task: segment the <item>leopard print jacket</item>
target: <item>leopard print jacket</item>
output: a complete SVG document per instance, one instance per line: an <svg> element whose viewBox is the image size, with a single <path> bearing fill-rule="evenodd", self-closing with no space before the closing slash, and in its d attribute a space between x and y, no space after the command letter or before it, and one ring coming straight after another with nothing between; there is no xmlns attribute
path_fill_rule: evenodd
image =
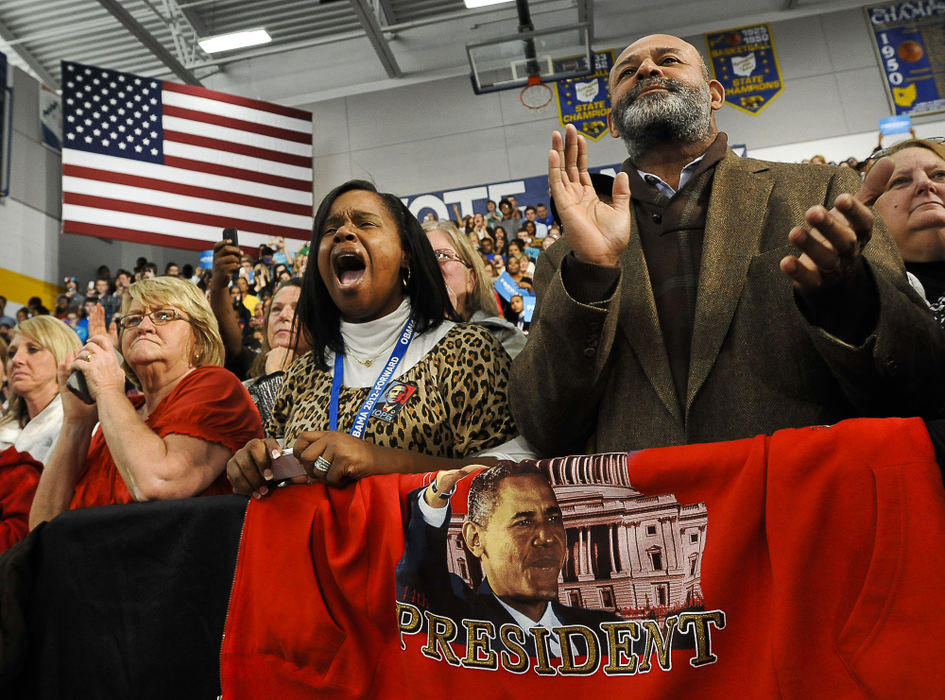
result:
<svg viewBox="0 0 945 700"><path fill-rule="evenodd" d="M382 417L371 417L363 437L378 445L411 450L438 457L455 458L471 455L509 440L518 434L509 408L508 385L510 358L499 342L487 330L471 325L457 324L417 363L395 380L413 389L406 401ZM284 439L284 444L291 445L303 431L329 430L329 403L332 381L331 373L318 369L310 352L299 359L289 368L266 426L266 435ZM338 429L348 432L370 389L343 386L340 393Z"/></svg>

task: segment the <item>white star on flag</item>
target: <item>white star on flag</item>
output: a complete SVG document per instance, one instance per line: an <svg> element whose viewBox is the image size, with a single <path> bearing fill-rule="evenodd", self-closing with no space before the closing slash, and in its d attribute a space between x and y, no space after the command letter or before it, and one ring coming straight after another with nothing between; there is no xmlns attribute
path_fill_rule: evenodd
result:
<svg viewBox="0 0 945 700"><path fill-rule="evenodd" d="M277 236L309 241L312 223L312 126L309 112L196 87L154 80L103 69L63 62L64 90L63 99L67 147L63 147L63 232L204 250L220 237L223 227L238 227L242 244L250 249ZM86 120L91 135L80 134L74 119L87 110L97 121Z"/></svg>

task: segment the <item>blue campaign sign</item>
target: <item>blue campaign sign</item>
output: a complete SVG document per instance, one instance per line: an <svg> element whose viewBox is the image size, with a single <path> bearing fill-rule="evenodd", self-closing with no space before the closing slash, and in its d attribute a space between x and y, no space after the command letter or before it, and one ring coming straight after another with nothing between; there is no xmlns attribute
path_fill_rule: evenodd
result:
<svg viewBox="0 0 945 700"><path fill-rule="evenodd" d="M770 27L767 23L705 35L713 76L724 86L726 103L751 115L759 114L784 88Z"/></svg>
<svg viewBox="0 0 945 700"><path fill-rule="evenodd" d="M536 296L523 296L523 315L525 323L530 323L533 315L536 303Z"/></svg>
<svg viewBox="0 0 945 700"><path fill-rule="evenodd" d="M509 301L514 296L522 296L523 300L533 294L529 291L518 287L515 281L507 272L503 272L494 282L494 287L499 294L505 301Z"/></svg>
<svg viewBox="0 0 945 700"><path fill-rule="evenodd" d="M866 7L865 11L873 33L876 51L884 76L887 93L894 115L909 115L945 111L945 95L939 86L945 77L945 55L942 48L945 43L945 2L898 2Z"/></svg>
<svg viewBox="0 0 945 700"><path fill-rule="evenodd" d="M910 115L902 115L898 116L894 116L878 119L880 133L883 135L890 135L910 132L912 125L912 121Z"/></svg>
<svg viewBox="0 0 945 700"><path fill-rule="evenodd" d="M559 116L561 125L574 124L579 132L592 139L597 140L608 131L607 119L610 109L609 74L614 62L614 50L594 52L594 73L583 77L556 81L556 88Z"/></svg>

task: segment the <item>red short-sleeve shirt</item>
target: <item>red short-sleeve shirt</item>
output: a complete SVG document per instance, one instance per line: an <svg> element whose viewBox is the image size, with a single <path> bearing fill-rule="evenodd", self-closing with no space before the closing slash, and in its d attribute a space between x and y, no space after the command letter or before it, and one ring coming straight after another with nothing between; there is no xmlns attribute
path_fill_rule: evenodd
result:
<svg viewBox="0 0 945 700"><path fill-rule="evenodd" d="M4 552L29 533L29 513L42 468L42 464L34 459L27 452L20 452L12 446L0 452L0 553Z"/></svg>
<svg viewBox="0 0 945 700"><path fill-rule="evenodd" d="M183 378L171 393L164 398L145 423L160 437L177 433L222 445L234 452L244 446L250 439L263 436L260 416L246 389L233 374L221 367L208 366L195 369ZM87 467L76 486L70 509L92 506L132 502L132 497L113 460L100 427L96 428L92 438L87 458ZM202 495L216 495L232 492L223 470ZM134 405L141 405L140 397Z"/></svg>

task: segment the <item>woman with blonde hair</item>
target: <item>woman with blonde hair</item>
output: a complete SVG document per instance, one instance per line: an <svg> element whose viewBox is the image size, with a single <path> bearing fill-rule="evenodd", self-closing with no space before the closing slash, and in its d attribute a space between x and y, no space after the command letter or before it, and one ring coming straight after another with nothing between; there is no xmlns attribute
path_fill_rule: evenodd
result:
<svg viewBox="0 0 945 700"><path fill-rule="evenodd" d="M142 280L130 286L123 296L119 343L123 362L106 336L94 336L77 352L70 352L58 367L64 418L61 433L43 471L30 514L31 527L66 510L89 506L227 493L229 489L223 473L227 459L248 440L262 435L260 418L245 388L232 373L222 368L223 347L215 317L199 288L187 281L167 276ZM80 372L88 388L85 400L65 387L66 379L72 371ZM125 392L125 372L141 389L141 395L129 398Z"/></svg>
<svg viewBox="0 0 945 700"><path fill-rule="evenodd" d="M446 221L426 222L422 225L427 234L439 264L454 310L462 320L484 327L494 335L513 359L525 345L525 335L499 315L499 310L491 280L480 255L476 252L465 235L452 222Z"/></svg>
<svg viewBox="0 0 945 700"><path fill-rule="evenodd" d="M78 337L68 325L52 316L44 315L30 318L21 322L14 327L5 365L10 394L6 410L0 422L0 451L13 445L19 452L27 452L39 462L45 461L58 435L63 419L63 411L57 379L57 366L82 345Z"/></svg>
<svg viewBox="0 0 945 700"><path fill-rule="evenodd" d="M295 257L295 260L292 266L292 272L293 276L300 277L304 275L306 267L308 263L309 251L309 245L305 244L298 252Z"/></svg>

